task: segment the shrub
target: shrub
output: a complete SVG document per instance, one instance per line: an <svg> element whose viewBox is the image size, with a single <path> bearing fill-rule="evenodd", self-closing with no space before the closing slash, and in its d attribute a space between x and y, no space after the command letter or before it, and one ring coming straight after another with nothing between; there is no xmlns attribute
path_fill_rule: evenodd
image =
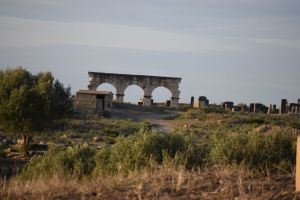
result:
<svg viewBox="0 0 300 200"><path fill-rule="evenodd" d="M267 134L263 134L254 132L248 134L244 133L242 134L224 135L222 134L214 135L210 141L210 146L211 148L209 156L212 163L231 165L232 164L244 165L249 168L262 170L269 169L273 170L279 168L282 170L292 171L295 163L296 135L289 129L279 129ZM281 168L285 165L284 169Z"/></svg>
<svg viewBox="0 0 300 200"><path fill-rule="evenodd" d="M146 168L158 167L157 165L169 163L176 166L183 166L189 169L205 165L212 165L216 164L227 165L242 165L250 169L256 169L266 173L265 169L292 172L295 162L296 137L297 133L296 129L276 127L265 132L232 133L228 135L217 133L206 140L200 145L195 145L193 137L177 133L163 133L142 131L134 135L117 138L116 143L110 146L104 147L97 152L89 147L79 147L69 148L58 146L50 146L48 152L43 156L34 156L23 169L19 177L24 180L31 180L40 177L50 177L55 174L64 177L88 177L92 175L127 174L134 171L139 171Z"/></svg>
<svg viewBox="0 0 300 200"><path fill-rule="evenodd" d="M161 164L167 159L178 165L184 165L187 167L192 167L196 165L200 165L202 161L201 156L205 154L200 152L204 149L200 149L190 143L183 135L176 133L165 134L154 132L147 132L145 133L140 133L126 138L122 138L111 148L105 148L99 151L96 155L96 168L95 173L98 174L122 173L126 173L144 168L150 167L154 165Z"/></svg>
<svg viewBox="0 0 300 200"><path fill-rule="evenodd" d="M79 147L69 148L58 146L51 146L46 154L42 156L33 156L20 173L19 177L24 180L31 180L40 177L50 177L55 174L66 177L70 177L73 176L81 178L81 177L90 175L93 170L95 166L94 159L95 151L88 147Z"/></svg>

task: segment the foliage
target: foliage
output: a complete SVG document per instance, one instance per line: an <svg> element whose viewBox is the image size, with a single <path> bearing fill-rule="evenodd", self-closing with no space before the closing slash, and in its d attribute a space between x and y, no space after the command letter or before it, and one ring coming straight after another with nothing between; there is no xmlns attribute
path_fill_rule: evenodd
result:
<svg viewBox="0 0 300 200"><path fill-rule="evenodd" d="M296 137L290 129L278 129L265 134L258 132L254 132L247 134L233 134L231 135L217 134L212 137L210 141L210 148L211 148L209 157L212 162L213 163L229 165L235 164L240 165L244 165L251 169L258 169L263 171L266 169L273 170L279 167L285 167L282 170L291 172L294 166L295 162L295 155Z"/></svg>
<svg viewBox="0 0 300 200"><path fill-rule="evenodd" d="M120 137L116 144L111 147L104 147L97 152L88 147L81 147L67 148L59 146L51 146L48 151L44 156L36 156L32 157L19 176L22 180L28 180L35 179L41 176L44 177L50 177L54 174L58 174L59 176L70 177L74 175L78 177L87 176L91 175L93 173L94 175L105 174L127 173L138 170L159 165L166 162L176 165L182 165L191 168L200 165L205 152L203 148L198 148L195 146L182 135L177 133L165 134L154 132L139 132L141 133L127 137Z"/></svg>
<svg viewBox="0 0 300 200"><path fill-rule="evenodd" d="M20 134L27 136L31 134L32 132L40 129L51 120L60 118L71 109L71 102L69 98L70 94L70 88L65 89L61 83L56 80L53 84L54 78L50 72L42 73L35 75L20 67L15 69L9 69L0 71L0 120L3 129L10 132Z"/></svg>
<svg viewBox="0 0 300 200"><path fill-rule="evenodd" d="M130 171L140 170L146 167L149 167L161 164L166 161L171 161L178 165L185 165L186 167L190 167L198 165L202 162L201 156L202 156L200 149L197 148L181 134L175 133L165 134L154 132L147 132L145 133L141 133L125 138L120 138L118 142L111 148L105 148L99 151L96 155L96 174L124 173L128 173Z"/></svg>
<svg viewBox="0 0 300 200"><path fill-rule="evenodd" d="M215 134L208 139L206 143L196 145L193 137L177 133L140 132L136 134L125 137L118 137L116 143L110 146L105 146L96 151L88 147L79 147L69 148L58 146L51 146L48 152L43 156L34 156L22 171L20 175L21 179L28 180L35 179L39 177L49 177L55 174L66 177L71 177L75 176L79 178L93 176L115 174L127 174L136 171L140 171L146 168L155 168L159 165L168 164L172 166L183 166L188 169L206 166L212 166L219 165L224 166L241 165L250 170L256 169L263 173L268 171L285 172L291 173L295 164L295 148L296 134L295 129L285 128L279 128L262 133L258 131L254 131L247 133Z"/></svg>
<svg viewBox="0 0 300 200"><path fill-rule="evenodd" d="M66 177L73 177L71 176L81 177L90 175L93 170L95 165L94 160L95 150L88 147L79 147L69 148L58 146L51 146L48 151L44 156L36 156L32 157L22 171L19 177L24 180L30 180L35 179L41 177L50 177L54 175L58 175Z"/></svg>

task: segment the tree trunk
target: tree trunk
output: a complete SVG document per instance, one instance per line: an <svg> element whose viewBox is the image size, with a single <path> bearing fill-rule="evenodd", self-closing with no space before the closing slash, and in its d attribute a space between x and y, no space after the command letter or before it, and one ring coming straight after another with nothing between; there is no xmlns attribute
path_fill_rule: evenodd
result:
<svg viewBox="0 0 300 200"><path fill-rule="evenodd" d="M31 138L27 135L26 134L22 134L22 137L23 143L22 149L24 152L25 157L28 153L28 146Z"/></svg>

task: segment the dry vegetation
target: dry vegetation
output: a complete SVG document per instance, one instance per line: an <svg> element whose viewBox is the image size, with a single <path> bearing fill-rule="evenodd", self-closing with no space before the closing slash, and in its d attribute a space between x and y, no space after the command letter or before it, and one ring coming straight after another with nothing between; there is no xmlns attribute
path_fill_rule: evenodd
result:
<svg viewBox="0 0 300 200"><path fill-rule="evenodd" d="M218 110L191 110L182 112L177 118L164 119L164 122L176 125L175 129L165 133L151 130L151 124L144 121L136 121L129 119L100 119L86 116L67 119L54 129L46 131L33 139L35 143L42 141L50 146L48 150L43 156L33 156L19 174L6 181L0 181L0 199L209 199L296 199L294 174L295 160L296 136L300 134L300 121L299 116L273 116L230 113Z"/></svg>
<svg viewBox="0 0 300 200"><path fill-rule="evenodd" d="M190 171L180 168L176 168L166 165L150 170L139 173L132 173L127 176L120 175L95 177L89 180L67 179L62 179L61 177L55 176L49 179L40 178L29 182L21 182L13 179L8 185L3 185L1 192L3 199L291 199L295 198L293 174L287 175L265 176L240 168L230 168L216 167Z"/></svg>

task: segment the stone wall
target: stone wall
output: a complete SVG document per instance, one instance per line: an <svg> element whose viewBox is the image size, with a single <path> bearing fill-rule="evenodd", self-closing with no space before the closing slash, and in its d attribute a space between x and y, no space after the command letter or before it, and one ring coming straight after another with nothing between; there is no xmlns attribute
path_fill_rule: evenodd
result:
<svg viewBox="0 0 300 200"><path fill-rule="evenodd" d="M102 105L98 105L101 107L103 107L103 99L102 102L97 102L96 95L84 94L79 94L81 93L77 94L76 93L75 104L75 111L78 112L83 113L98 114L102 113L102 109L98 110L98 111L96 110L97 106L96 107L97 103Z"/></svg>

